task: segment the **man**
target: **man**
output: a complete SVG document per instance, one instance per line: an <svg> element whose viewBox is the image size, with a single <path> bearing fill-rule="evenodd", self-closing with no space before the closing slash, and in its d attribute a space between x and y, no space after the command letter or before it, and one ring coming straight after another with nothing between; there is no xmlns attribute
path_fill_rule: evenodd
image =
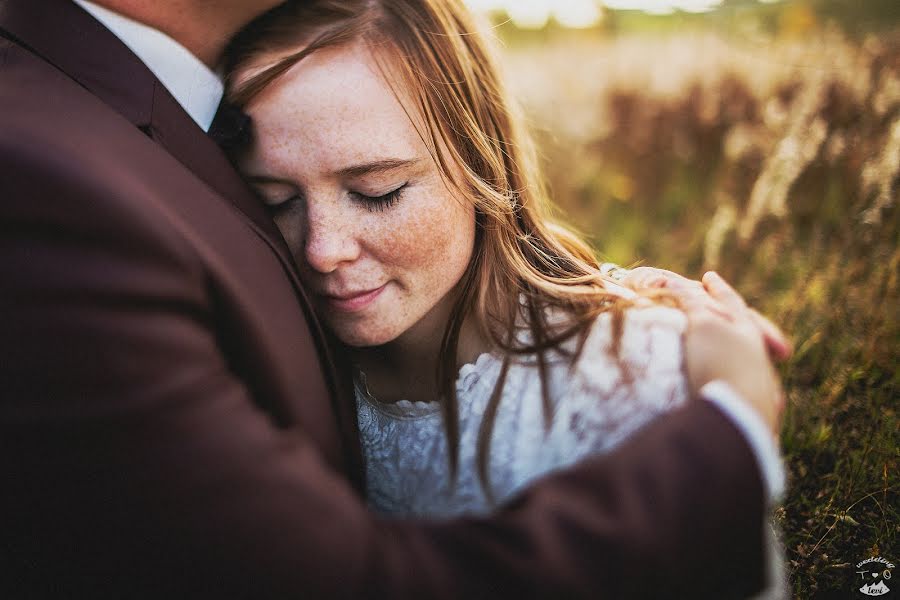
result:
<svg viewBox="0 0 900 600"><path fill-rule="evenodd" d="M0 0L0 245L0 359L4 397L0 410L0 499L0 597L292 597L653 596L728 597L745 595L762 586L763 556L761 522L767 498L780 476L762 475L773 440L760 440L761 414L776 428L773 393L757 394L755 405L734 398L697 403L648 428L612 456L595 459L541 483L493 518L438 524L380 521L367 512L360 497L361 468L352 402L340 371L312 314L282 238L217 146L205 135L222 92L212 71L229 37L276 1L143 0Z"/></svg>

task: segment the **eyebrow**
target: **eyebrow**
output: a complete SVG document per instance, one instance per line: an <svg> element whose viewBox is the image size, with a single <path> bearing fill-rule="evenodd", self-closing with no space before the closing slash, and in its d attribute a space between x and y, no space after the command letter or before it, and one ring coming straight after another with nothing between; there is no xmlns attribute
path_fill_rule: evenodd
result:
<svg viewBox="0 0 900 600"><path fill-rule="evenodd" d="M335 172L338 176L346 178L361 177L372 174L385 172L415 166L421 163L421 159L401 159L389 158L351 166L343 168ZM290 180L272 176L259 174L244 174L245 179L253 183L260 184L277 184L294 185Z"/></svg>
<svg viewBox="0 0 900 600"><path fill-rule="evenodd" d="M377 161L346 167L335 173L342 177L361 177L375 173L390 171L413 166L421 162L421 159L383 159Z"/></svg>

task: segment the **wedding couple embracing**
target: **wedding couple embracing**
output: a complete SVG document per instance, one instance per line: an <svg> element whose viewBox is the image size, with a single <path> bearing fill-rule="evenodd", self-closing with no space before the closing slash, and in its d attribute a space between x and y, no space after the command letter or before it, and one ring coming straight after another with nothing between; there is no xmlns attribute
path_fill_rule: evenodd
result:
<svg viewBox="0 0 900 600"><path fill-rule="evenodd" d="M194 598L746 597L778 587L770 566L780 553L767 540L767 508L784 487L777 445L783 394L770 360L790 353L783 336L713 272L697 282L657 269L609 269L578 235L555 221L531 143L497 70L495 52L460 0L159 0L0 0L0 201L2 306L0 435L1 597ZM218 109L223 98L251 118Z"/></svg>

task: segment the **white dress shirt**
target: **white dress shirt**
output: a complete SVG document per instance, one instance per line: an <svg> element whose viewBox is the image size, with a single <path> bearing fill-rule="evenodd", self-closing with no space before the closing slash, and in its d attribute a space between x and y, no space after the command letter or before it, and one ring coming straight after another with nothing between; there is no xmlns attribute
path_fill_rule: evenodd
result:
<svg viewBox="0 0 900 600"><path fill-rule="evenodd" d="M191 117L204 131L208 131L223 96L224 88L222 78L175 40L162 32L86 0L74 0L122 41L153 73Z"/></svg>

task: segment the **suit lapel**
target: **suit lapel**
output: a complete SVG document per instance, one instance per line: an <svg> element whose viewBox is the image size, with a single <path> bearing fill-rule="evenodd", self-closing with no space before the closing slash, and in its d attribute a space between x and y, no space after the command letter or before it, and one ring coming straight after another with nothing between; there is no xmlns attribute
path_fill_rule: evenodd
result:
<svg viewBox="0 0 900 600"><path fill-rule="evenodd" d="M133 53L103 26L70 0L0 0L0 33L32 51L87 89L128 120L139 126L150 123L155 77Z"/></svg>
<svg viewBox="0 0 900 600"><path fill-rule="evenodd" d="M295 287L301 293L294 263L282 238L262 205L244 184L220 149L196 124L139 58L101 24L70 0L0 0L0 30L5 30L7 36L32 50L87 89L136 126L147 133L197 176L233 204L247 217L257 234L264 238L282 262Z"/></svg>
<svg viewBox="0 0 900 600"><path fill-rule="evenodd" d="M101 24L70 0L0 0L0 34L29 49L70 77L151 137L195 175L241 212L249 226L261 237L278 257L300 300L322 358L326 378L333 392L332 401L344 438L346 464L355 484L360 488L361 460L359 452L354 400L350 386L339 374L343 364L326 342L326 335L312 310L310 301L298 277L295 263L286 244L262 204L241 179L224 153L190 117L138 57Z"/></svg>
<svg viewBox="0 0 900 600"><path fill-rule="evenodd" d="M297 278L295 263L279 231L261 203L243 181L233 167L222 149L196 124L171 95L160 83L153 88L153 105L150 121L142 127L148 134L199 178L239 209L250 222L251 226L270 246L282 262L298 293L305 295Z"/></svg>
<svg viewBox="0 0 900 600"><path fill-rule="evenodd" d="M326 366L325 375L333 392L332 399L334 411L338 418L346 451L345 456L348 462L348 473L357 474L362 472L359 448L354 396L349 384L350 378L346 367L334 353L334 348L313 311L307 295L298 278L295 264L286 243L262 204L236 172L223 150L205 133L199 128L162 85L156 85L149 135L208 185L239 208L249 220L251 226L269 245L278 256L297 293L301 298L315 342ZM358 488L362 488L362 480L354 481Z"/></svg>

